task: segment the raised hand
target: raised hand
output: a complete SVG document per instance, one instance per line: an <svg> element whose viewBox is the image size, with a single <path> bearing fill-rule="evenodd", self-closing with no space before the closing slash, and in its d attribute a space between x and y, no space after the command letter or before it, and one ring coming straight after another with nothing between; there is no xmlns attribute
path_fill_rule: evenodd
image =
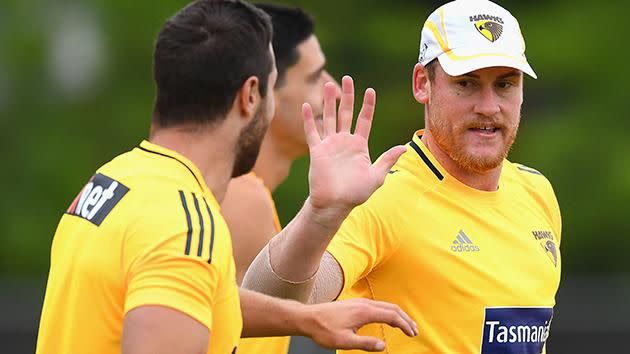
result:
<svg viewBox="0 0 630 354"><path fill-rule="evenodd" d="M354 86L351 76L344 76L342 80L342 93L338 113L336 107L336 89L334 84L328 82L324 87L324 102L322 135L317 131L311 106L305 102L303 106L304 127L310 154L309 187L310 192L309 201L317 209L329 210L337 212L348 212L354 207L366 201L376 189L382 185L388 172L405 150L405 146L396 146L385 152L373 165L369 154L368 143L376 101L376 93L371 87L365 91L362 107L358 116L355 131L351 134L354 100Z"/></svg>

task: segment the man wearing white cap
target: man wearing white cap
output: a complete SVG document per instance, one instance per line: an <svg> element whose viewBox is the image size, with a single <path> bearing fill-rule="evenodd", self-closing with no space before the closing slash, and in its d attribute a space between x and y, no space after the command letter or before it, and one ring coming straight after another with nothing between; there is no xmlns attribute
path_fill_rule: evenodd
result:
<svg viewBox="0 0 630 354"><path fill-rule="evenodd" d="M397 303L417 321L420 334L412 339L381 325L366 326L358 331L384 339L389 353L540 353L545 351L560 277L560 252L561 223L559 207L550 183L539 171L505 160L516 136L523 97L524 73L537 77L524 56L525 46L517 20L506 9L486 0L457 0L442 6L430 15L422 28L419 63L413 69L413 95L425 107L425 129L416 132L403 155L392 169L383 186L364 203L348 212L348 218L344 221L327 210L320 210L321 232L308 235L295 233L272 239L247 272L244 285L260 291L311 302L331 301L337 298L362 297Z"/></svg>

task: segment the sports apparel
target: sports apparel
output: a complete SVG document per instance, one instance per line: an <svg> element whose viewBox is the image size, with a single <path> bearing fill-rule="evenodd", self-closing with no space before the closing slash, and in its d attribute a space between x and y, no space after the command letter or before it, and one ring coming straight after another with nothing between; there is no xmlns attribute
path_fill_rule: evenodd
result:
<svg viewBox="0 0 630 354"><path fill-rule="evenodd" d="M536 74L528 63L525 56L525 43L517 20L510 12L498 5L488 0L455 0L440 7L429 16L422 29L420 46L419 63L425 65L437 58L445 72L452 76L457 76L483 68L501 66L516 68L536 79Z"/></svg>
<svg viewBox="0 0 630 354"><path fill-rule="evenodd" d="M290 342L290 337L287 336L283 337L272 337L250 338L244 338L240 340L238 348L238 354L259 354L263 353L268 354L284 354L288 353ZM280 232L282 228L280 223L275 204L270 191L265 187L265 191L268 196L273 209L274 224L276 229L276 234ZM248 176L252 178L258 179L263 186L262 179L252 172Z"/></svg>
<svg viewBox="0 0 630 354"><path fill-rule="evenodd" d="M439 164L420 140L423 131L418 131L380 189L366 202L353 210L329 245L328 250L338 261L344 273L343 298L365 297L397 304L418 323L419 335L411 338L396 329L381 325L370 325L360 329L359 334L376 336L385 340L389 353L541 353L548 334L560 278L560 247L561 228L560 211L550 183L539 172L524 166L504 161L497 192L484 192L469 187L448 174Z"/></svg>
<svg viewBox="0 0 630 354"><path fill-rule="evenodd" d="M174 151L143 141L139 147L117 157L99 169L79 194L61 219L54 237L51 252L51 265L39 330L37 353L80 353L109 354L120 353L123 319L129 311L144 305L157 305L176 309L195 319L211 331L209 354L230 354L235 350L242 330L242 321L230 235L217 202L205 183L202 175L194 164Z"/></svg>

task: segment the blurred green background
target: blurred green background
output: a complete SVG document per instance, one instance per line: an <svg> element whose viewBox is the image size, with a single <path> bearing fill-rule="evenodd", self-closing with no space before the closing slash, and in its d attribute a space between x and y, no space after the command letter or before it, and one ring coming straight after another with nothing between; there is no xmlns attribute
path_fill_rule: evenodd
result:
<svg viewBox="0 0 630 354"><path fill-rule="evenodd" d="M2 155L0 182L5 191L0 206L0 279L45 279L48 270L50 245L58 219L96 168L121 152L127 151L147 136L154 91L151 75L152 42L163 22L187 1L114 0L52 1L24 0L1 0L0 5L0 131L4 132L0 144ZM630 77L626 57L629 32L626 19L630 4L626 1L512 1L499 1L519 19L527 44L527 56L540 79L526 79L522 126L510 159L540 170L553 183L563 213L563 277L589 275L593 280L602 277L629 280L630 220L630 132L628 81ZM422 108L411 96L411 71L417 60L420 28L427 15L444 1L287 0L281 2L302 6L317 19L316 32L329 61L329 71L338 78L345 74L354 76L357 88L374 87L379 96L370 146L373 158L392 145L407 142L415 130L423 127ZM295 163L290 179L274 193L283 224L293 216L307 195L307 157ZM575 294L584 291L579 285Z"/></svg>

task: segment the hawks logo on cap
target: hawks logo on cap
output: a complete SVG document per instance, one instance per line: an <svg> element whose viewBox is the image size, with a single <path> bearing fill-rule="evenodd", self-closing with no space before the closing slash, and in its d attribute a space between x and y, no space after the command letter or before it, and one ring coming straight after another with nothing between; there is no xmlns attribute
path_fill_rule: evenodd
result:
<svg viewBox="0 0 630 354"><path fill-rule="evenodd" d="M494 42L499 39L503 31L503 26L504 22L501 17L488 15L481 15L469 16L470 22L474 22L475 27L480 34L490 41Z"/></svg>
<svg viewBox="0 0 630 354"><path fill-rule="evenodd" d="M492 42L496 41L501 35L503 30L503 26L497 22L490 21L486 20L478 21L474 24L476 28L484 37Z"/></svg>

